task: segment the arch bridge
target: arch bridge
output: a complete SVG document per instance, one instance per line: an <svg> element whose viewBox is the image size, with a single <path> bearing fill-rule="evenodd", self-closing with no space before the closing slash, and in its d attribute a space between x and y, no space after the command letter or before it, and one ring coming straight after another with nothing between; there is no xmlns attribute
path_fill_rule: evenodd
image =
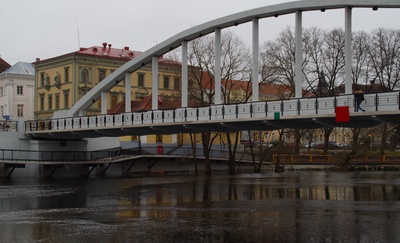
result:
<svg viewBox="0 0 400 243"><path fill-rule="evenodd" d="M64 138L73 138L128 135L163 134L182 132L223 131L233 131L253 128L268 130L287 127L312 128L323 126L372 126L382 121L397 122L399 113L399 95L397 91L367 95L367 113L353 113L352 81L351 77L352 49L352 9L357 8L368 8L375 10L382 8L400 8L400 2L396 0L307 0L291 2L258 8L223 17L188 29L173 36L141 54L125 64L104 79L79 100L70 110L57 112L52 120L43 125L36 121L26 121L26 134L31 137ZM302 15L307 12L314 11L325 11L333 9L344 9L345 35L345 94L338 97L302 98ZM289 100L281 101L260 102L258 86L259 80L259 19L270 18L289 14L295 14L295 97ZM239 25L248 22L252 22L252 70L253 74L252 87L252 103L230 105L222 104L221 95L221 31L226 28ZM215 44L215 105L209 107L193 108L188 107L188 42L214 32ZM106 115L106 93L114 86L123 80L130 80L131 73L138 70L148 63L152 63L152 111L141 113L132 113L130 105L131 95L131 87L129 82L125 82L126 96L125 109L126 113L112 116ZM182 47L182 108L171 111L164 111L158 110L158 57L178 47ZM346 123L336 123L336 107L348 106L352 118ZM98 99L101 99L102 109L101 115L95 116L84 116L86 110Z"/></svg>

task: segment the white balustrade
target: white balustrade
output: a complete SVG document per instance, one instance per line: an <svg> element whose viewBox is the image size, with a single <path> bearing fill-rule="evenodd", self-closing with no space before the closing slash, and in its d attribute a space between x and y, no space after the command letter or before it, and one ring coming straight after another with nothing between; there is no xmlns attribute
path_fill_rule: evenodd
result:
<svg viewBox="0 0 400 243"><path fill-rule="evenodd" d="M114 116L112 115L106 115L106 119L105 124L106 127L114 126Z"/></svg>
<svg viewBox="0 0 400 243"><path fill-rule="evenodd" d="M222 120L223 118L223 110L222 112L223 106L221 105L217 105L219 106L212 106L211 109L211 119L216 120Z"/></svg>
<svg viewBox="0 0 400 243"><path fill-rule="evenodd" d="M224 108L224 119L233 119L237 118L236 111L236 105L225 105L223 106Z"/></svg>
<svg viewBox="0 0 400 243"><path fill-rule="evenodd" d="M175 122L184 122L185 120L185 108L178 108L177 110L176 108L175 115Z"/></svg>
<svg viewBox="0 0 400 243"><path fill-rule="evenodd" d="M165 110L164 113L164 122L174 122L174 110Z"/></svg>
<svg viewBox="0 0 400 243"><path fill-rule="evenodd" d="M186 120L189 121L196 121L197 119L197 108L186 108L186 117L187 115Z"/></svg>
<svg viewBox="0 0 400 243"><path fill-rule="evenodd" d="M152 123L152 119L153 111L145 111L147 112L143 112L143 124L150 124Z"/></svg>
<svg viewBox="0 0 400 243"><path fill-rule="evenodd" d="M203 121L210 120L210 107L199 107L198 110L198 120Z"/></svg>
<svg viewBox="0 0 400 243"><path fill-rule="evenodd" d="M238 118L250 118L252 116L251 111L252 107L254 113L254 104L252 105L251 103L247 103L245 104L238 104L237 106ZM264 107L264 117L265 115L265 105ZM259 106L258 108L260 108Z"/></svg>
<svg viewBox="0 0 400 243"><path fill-rule="evenodd" d="M142 118L143 114L141 113L133 113L133 124L136 125L143 124L143 122Z"/></svg>
<svg viewBox="0 0 400 243"><path fill-rule="evenodd" d="M114 117L114 126L119 126L123 125L123 114L115 114Z"/></svg>
<svg viewBox="0 0 400 243"><path fill-rule="evenodd" d="M65 128L67 129L71 129L73 128L74 120L73 118L65 118Z"/></svg>
<svg viewBox="0 0 400 243"><path fill-rule="evenodd" d="M97 116L90 116L89 119L89 126L90 128L97 127Z"/></svg>
<svg viewBox="0 0 400 243"><path fill-rule="evenodd" d="M124 120L123 125L131 125L133 124L132 113L125 113L123 114L123 118Z"/></svg>
<svg viewBox="0 0 400 243"><path fill-rule="evenodd" d="M266 117L266 109L265 111L266 106L266 102L255 102L257 103L253 103L252 108L252 113L253 117L258 118Z"/></svg>
<svg viewBox="0 0 400 243"><path fill-rule="evenodd" d="M154 111L153 112L153 122L154 124L158 123L162 123L163 121L163 111L161 110L156 110Z"/></svg>

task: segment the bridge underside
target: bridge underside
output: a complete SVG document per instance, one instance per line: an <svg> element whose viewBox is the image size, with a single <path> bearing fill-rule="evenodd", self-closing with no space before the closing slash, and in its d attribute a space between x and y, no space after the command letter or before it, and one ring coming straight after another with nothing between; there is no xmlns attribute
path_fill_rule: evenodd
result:
<svg viewBox="0 0 400 243"><path fill-rule="evenodd" d="M342 127L365 128L379 125L382 122L388 122L396 125L400 125L400 115L375 115L371 116L351 116L349 122L337 122L335 117L308 118L296 119L268 120L256 119L243 120L239 119L227 121L210 121L206 123L202 122L183 122L152 124L144 124L133 126L116 126L98 129L94 128L85 128L70 130L63 130L37 131L27 135L33 138L42 139L63 140L104 137L133 136L139 136L153 134L159 134L166 135L170 134L189 133L224 132L232 132L249 130L268 131L285 128L296 129L315 129L325 127Z"/></svg>

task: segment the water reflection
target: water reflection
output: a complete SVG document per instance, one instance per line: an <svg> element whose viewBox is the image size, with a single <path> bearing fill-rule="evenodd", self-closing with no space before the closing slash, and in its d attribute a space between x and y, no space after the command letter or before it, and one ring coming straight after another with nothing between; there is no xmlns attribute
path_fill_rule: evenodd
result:
<svg viewBox="0 0 400 243"><path fill-rule="evenodd" d="M400 172L344 173L320 172L295 172L279 174L255 174L198 176L190 175L169 175L118 179L114 178L63 180L30 180L0 181L0 233L2 242L255 242L394 242L400 240L400 205L399 201Z"/></svg>

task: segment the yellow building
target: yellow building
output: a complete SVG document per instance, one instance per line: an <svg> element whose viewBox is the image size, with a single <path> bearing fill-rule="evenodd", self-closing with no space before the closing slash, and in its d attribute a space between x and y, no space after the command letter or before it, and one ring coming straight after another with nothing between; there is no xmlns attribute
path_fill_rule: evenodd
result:
<svg viewBox="0 0 400 243"><path fill-rule="evenodd" d="M35 106L34 113L35 119L50 118L55 111L68 109L91 89L118 68L136 56L140 55L142 52L133 51L126 47L120 49L112 48L112 44L103 43L103 46L95 46L88 48L82 48L78 51L51 58L44 60L38 60L33 63L35 67ZM159 94L168 97L180 96L181 72L181 64L161 57L159 60ZM134 72L131 77L132 91L131 96L133 100L144 98L151 94L151 83L152 77L150 63L138 71ZM125 98L125 82L121 82L108 92L107 103L107 109L114 106ZM97 100L87 111L88 115L95 114L99 114L101 110L101 101Z"/></svg>

